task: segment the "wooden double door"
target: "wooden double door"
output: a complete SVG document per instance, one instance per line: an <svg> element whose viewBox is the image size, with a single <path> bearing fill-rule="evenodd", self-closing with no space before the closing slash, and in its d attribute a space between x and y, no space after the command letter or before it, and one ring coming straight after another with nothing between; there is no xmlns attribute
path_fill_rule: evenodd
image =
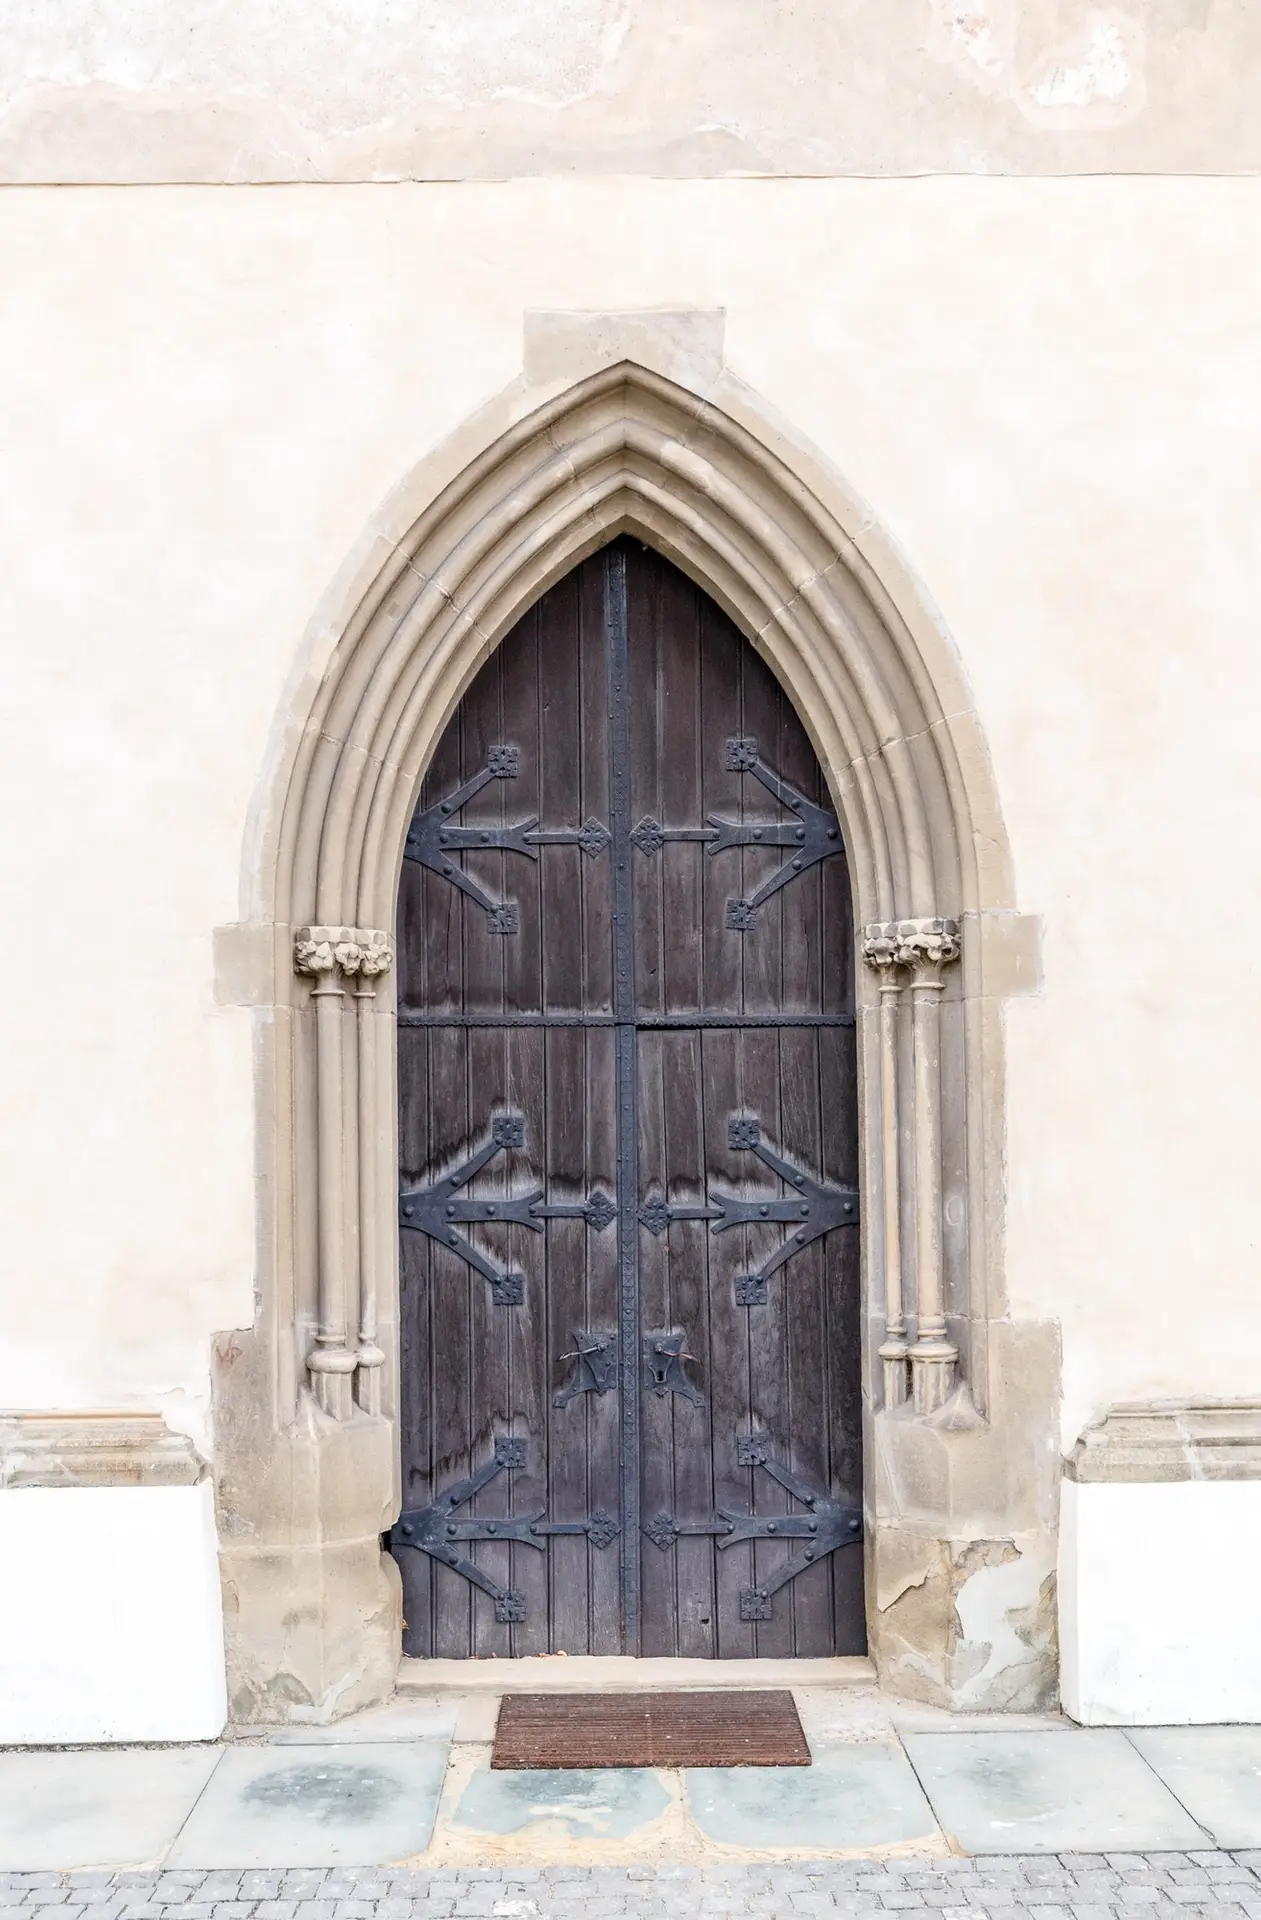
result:
<svg viewBox="0 0 1261 1920"><path fill-rule="evenodd" d="M410 826L398 923L403 1512L389 1539L405 1584L405 1651L420 1656L500 1656L552 1651L692 1656L823 1655L864 1650L856 1091L850 888L840 831L815 754L777 680L718 607L658 554L622 539L586 561L535 604L477 676L442 738Z"/></svg>

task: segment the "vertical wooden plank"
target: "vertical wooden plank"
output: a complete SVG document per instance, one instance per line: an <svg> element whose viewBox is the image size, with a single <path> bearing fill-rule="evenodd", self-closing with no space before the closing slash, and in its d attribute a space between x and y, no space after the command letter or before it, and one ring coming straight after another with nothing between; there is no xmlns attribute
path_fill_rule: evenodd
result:
<svg viewBox="0 0 1261 1920"><path fill-rule="evenodd" d="M735 1281L748 1266L748 1230L738 1226L718 1236L706 1236L709 1325L708 1369L712 1447L713 1512L724 1508L738 1513L752 1511L752 1469L737 1462L737 1436L748 1431L750 1410L748 1309L737 1304ZM705 1030L701 1036L701 1116L706 1167L711 1185L729 1193L741 1193L744 1174L743 1160L728 1147L727 1114L740 1109L740 1034L730 1029ZM755 1652L754 1629L740 1618L740 1591L753 1583L753 1550L744 1542L720 1551L713 1545L716 1653L720 1658L748 1658Z"/></svg>
<svg viewBox="0 0 1261 1920"><path fill-rule="evenodd" d="M639 1039L639 1159L642 1193L661 1200L666 1194L663 1113L664 1034L645 1031ZM647 1370L641 1368L643 1405L642 1420L642 1508L645 1524L658 1513L675 1511L672 1394L659 1394L649 1386ZM642 1653L646 1656L670 1656L677 1653L675 1586L675 1549L663 1551L645 1537L642 1562ZM667 1271L671 1230L658 1234L645 1229L640 1232L639 1263L644 1338L673 1331L668 1294Z"/></svg>
<svg viewBox="0 0 1261 1920"><path fill-rule="evenodd" d="M546 1429L546 1478L535 1505L545 1507L548 1521L581 1521L588 1515L584 1395L559 1408L553 1403L577 1363L564 1357L574 1348L574 1333L586 1330L586 1226L579 1219L554 1219L545 1226L546 1298L541 1327L541 1413ZM580 651L580 576L568 576L536 608L539 637L539 816L547 826L581 828L584 817ZM537 1176L549 1202L580 1204L587 1196L585 1125L585 1049L579 1028L553 1028L546 1032L543 1052L544 1138ZM584 868L590 861L577 844L544 845L540 857L542 1008L573 1011L583 1004ZM550 1537L547 1548L547 1615L516 1638L532 1651L588 1652L588 1547L584 1536Z"/></svg>
<svg viewBox="0 0 1261 1920"><path fill-rule="evenodd" d="M611 1027L588 1029L584 1035L586 1172L589 1189L613 1198L616 1194L617 1159L614 1040ZM587 1468L587 1515L602 1511L621 1522L619 1390L616 1381L609 1392L583 1394ZM599 1655L621 1652L619 1554L616 1540L604 1549L591 1548L588 1557L589 1599L589 1650ZM588 1231L586 1245L587 1328L611 1336L615 1355L618 1330L618 1270L616 1226L612 1223L601 1232Z"/></svg>
<svg viewBox="0 0 1261 1920"><path fill-rule="evenodd" d="M680 1221L669 1228L667 1321L686 1335L686 1350L695 1357L685 1364L685 1376L703 1396L699 1405L683 1394L672 1397L673 1510L680 1519L700 1520L714 1515L711 1337L707 1278L708 1222ZM687 1207L705 1203L704 1120L700 1105L703 1082L701 1033L683 1029L663 1035L663 1131L670 1200ZM715 1536L683 1536L674 1548L676 1649L681 1657L714 1657L716 1643Z"/></svg>
<svg viewBox="0 0 1261 1920"><path fill-rule="evenodd" d="M749 1426L766 1434L772 1456L784 1459L791 1448L791 1413L788 1395L787 1347L791 1273L782 1268L769 1280L766 1303L748 1307L750 1386ZM782 891L758 908L755 926L728 936L740 942L742 963L742 1010L748 1014L776 1014L784 1005ZM780 1035L775 1029L746 1029L740 1043L742 1105L758 1118L769 1143L782 1144ZM780 748L781 692L763 661L745 647L741 655L741 735L756 739L761 756L774 767ZM755 1645L760 1656L786 1658L792 1651L792 1596L782 1590L773 1600L773 1618L756 1626ZM751 822L779 820L783 811L755 778L746 771L741 778L741 818ZM783 860L782 848L747 848L742 857L746 898ZM762 1471L752 1475L754 1511L770 1516L787 1510L784 1492ZM789 1548L781 1541L765 1540L754 1547L755 1585L759 1585L787 1559ZM748 1190L769 1199L781 1197L781 1184L747 1152L743 1157ZM750 1256L759 1263L782 1241L783 1227L756 1228L750 1235Z"/></svg>
<svg viewBox="0 0 1261 1920"><path fill-rule="evenodd" d="M748 1432L750 1413L749 1312L736 1301L736 1278L749 1267L750 1232L742 1227L706 1239L709 1322L708 1369L710 1388L714 1510L752 1511L752 1470L737 1461L737 1435ZM741 671L744 643L713 603L702 600L699 611L700 820L716 814L726 819L741 819L742 775L725 767L726 740L742 736ZM742 1011L742 936L726 928L726 900L742 894L741 854L729 851L701 858L701 943L703 1007L716 1011ZM744 1156L733 1153L728 1144L728 1117L743 1110L742 1034L734 1029L702 1032L702 1122L707 1181L728 1192L741 1193L745 1177ZM753 1580L753 1549L744 1543L719 1551L716 1542L711 1548L715 1603L713 1621L719 1658L751 1657L755 1650L754 1628L740 1618L740 1594Z"/></svg>

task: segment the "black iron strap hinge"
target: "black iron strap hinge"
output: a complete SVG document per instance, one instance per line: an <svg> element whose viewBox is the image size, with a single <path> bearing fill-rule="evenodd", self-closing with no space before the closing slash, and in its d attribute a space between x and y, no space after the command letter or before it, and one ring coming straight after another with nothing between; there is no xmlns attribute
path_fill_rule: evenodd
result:
<svg viewBox="0 0 1261 1920"><path fill-rule="evenodd" d="M769 1621L773 1616L773 1595L810 1567L842 1547L861 1544L863 1527L862 1509L858 1501L833 1499L769 1456L769 1437L760 1433L736 1435L737 1463L761 1468L809 1512L771 1516L743 1515L721 1509L712 1519L679 1522L668 1512L659 1512L644 1524L643 1532L661 1551L668 1551L682 1535L716 1535L719 1552L748 1540L801 1540L804 1545L758 1586L745 1589L740 1593L740 1618L746 1622Z"/></svg>
<svg viewBox="0 0 1261 1920"><path fill-rule="evenodd" d="M610 1197L598 1189L585 1200L547 1203L541 1186L527 1193L487 1199L458 1197L460 1191L500 1153L524 1147L526 1131L524 1115L506 1114L492 1118L490 1137L450 1173L427 1184L402 1188L399 1201L399 1224L405 1230L423 1233L446 1248L489 1281L494 1301L507 1305L520 1304L525 1296L523 1275L501 1269L457 1229L471 1224L520 1226L541 1233L548 1218L580 1219L599 1233L616 1218L616 1208Z"/></svg>
<svg viewBox="0 0 1261 1920"><path fill-rule="evenodd" d="M723 765L727 771L749 772L793 818L774 821L732 821L716 814L708 815L708 827L666 827L650 815L640 820L630 836L643 854L653 857L668 842L689 841L705 843L708 856L743 847L781 847L792 852L748 897L727 900L725 924L732 931L745 932L756 926L759 908L772 896L813 865L845 851L837 813L810 801L761 758L756 738L739 737L726 740Z"/></svg>
<svg viewBox="0 0 1261 1920"><path fill-rule="evenodd" d="M495 900L456 860L462 852L498 850L537 860L541 845L576 845L590 857L602 853L611 842L608 828L592 818L579 827L539 828L537 816L512 824L476 826L455 824L454 817L492 781L516 778L520 769L520 748L507 744L490 747L485 767L440 802L414 815L405 844L404 857L446 879L485 912L490 932L507 935L519 932L519 911L515 902Z"/></svg>
<svg viewBox="0 0 1261 1920"><path fill-rule="evenodd" d="M425 1554L493 1597L497 1622L516 1625L527 1619L526 1595L519 1589L503 1586L459 1550L462 1544L475 1542L514 1543L543 1552L548 1536L584 1534L597 1549L607 1548L621 1531L618 1521L600 1509L581 1521L547 1522L542 1508L531 1514L455 1520L452 1516L502 1472L523 1469L527 1463L527 1441L511 1436L495 1440L493 1456L468 1478L445 1490L428 1506L403 1510L388 1536L391 1549L407 1548Z"/></svg>

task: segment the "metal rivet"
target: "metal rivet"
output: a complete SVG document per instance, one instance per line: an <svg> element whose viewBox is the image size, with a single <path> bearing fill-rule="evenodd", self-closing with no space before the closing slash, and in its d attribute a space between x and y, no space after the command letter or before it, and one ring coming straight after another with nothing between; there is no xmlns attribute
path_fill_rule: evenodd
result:
<svg viewBox="0 0 1261 1920"><path fill-rule="evenodd" d="M767 1527L768 1533L775 1533L777 1530L777 1523L773 1521L769 1521Z"/></svg>
<svg viewBox="0 0 1261 1920"><path fill-rule="evenodd" d="M799 843L805 840L805 829L803 825L795 830L795 838Z"/></svg>
<svg viewBox="0 0 1261 1920"><path fill-rule="evenodd" d="M753 830L753 836L754 840L761 840L763 829L759 827L755 827Z"/></svg>
<svg viewBox="0 0 1261 1920"><path fill-rule="evenodd" d="M487 1213L488 1217L492 1217L496 1214L497 1210L496 1206L492 1204L487 1206Z"/></svg>
<svg viewBox="0 0 1261 1920"><path fill-rule="evenodd" d="M808 1204L802 1206L801 1211L802 1218L809 1218L810 1208Z"/></svg>
<svg viewBox="0 0 1261 1920"><path fill-rule="evenodd" d="M493 1523L488 1523L487 1530L490 1535L496 1534L497 1530L496 1524L492 1522Z"/></svg>
<svg viewBox="0 0 1261 1920"><path fill-rule="evenodd" d="M454 870L451 863L444 863L443 868L443 872L445 876L451 875Z"/></svg>
<svg viewBox="0 0 1261 1920"><path fill-rule="evenodd" d="M804 1554L805 1560L813 1560L814 1556L814 1552L813 1548L806 1548Z"/></svg>
<svg viewBox="0 0 1261 1920"><path fill-rule="evenodd" d="M449 1537L454 1538L456 1529L454 1525L447 1525L446 1532Z"/></svg>
<svg viewBox="0 0 1261 1920"><path fill-rule="evenodd" d="M799 1188L804 1185L804 1175L793 1175L793 1184Z"/></svg>
<svg viewBox="0 0 1261 1920"><path fill-rule="evenodd" d="M852 1213L853 1209L852 1203L847 1201L843 1206L843 1211L846 1213Z"/></svg>
<svg viewBox="0 0 1261 1920"><path fill-rule="evenodd" d="M769 1215L769 1205L762 1205L759 1210L760 1214L765 1218Z"/></svg>
<svg viewBox="0 0 1261 1920"><path fill-rule="evenodd" d="M409 1204L404 1206L403 1210L404 1216L409 1218L413 1216L415 1210L413 1206Z"/></svg>
<svg viewBox="0 0 1261 1920"><path fill-rule="evenodd" d="M815 1533L818 1529L818 1521L812 1521L808 1523L808 1532Z"/></svg>
<svg viewBox="0 0 1261 1920"><path fill-rule="evenodd" d="M414 1530L413 1525L407 1524L400 1529L403 1535L409 1538L413 1536Z"/></svg>
<svg viewBox="0 0 1261 1920"><path fill-rule="evenodd" d="M445 1214L448 1219L452 1219L454 1216L454 1208L452 1205L448 1205L445 1209ZM412 1209L408 1209L409 1213Z"/></svg>
<svg viewBox="0 0 1261 1920"><path fill-rule="evenodd" d="M806 1236L803 1230L799 1230L794 1237L799 1242L804 1242Z"/></svg>
<svg viewBox="0 0 1261 1920"><path fill-rule="evenodd" d="M452 1232L449 1236L449 1244L454 1245L459 1245L459 1236Z"/></svg>
<svg viewBox="0 0 1261 1920"><path fill-rule="evenodd" d="M827 837L831 840L836 840L839 836L839 829L834 826L828 829Z"/></svg>
<svg viewBox="0 0 1261 1920"><path fill-rule="evenodd" d="M792 862L792 867L796 870L801 870L803 863L801 857L795 857Z"/></svg>

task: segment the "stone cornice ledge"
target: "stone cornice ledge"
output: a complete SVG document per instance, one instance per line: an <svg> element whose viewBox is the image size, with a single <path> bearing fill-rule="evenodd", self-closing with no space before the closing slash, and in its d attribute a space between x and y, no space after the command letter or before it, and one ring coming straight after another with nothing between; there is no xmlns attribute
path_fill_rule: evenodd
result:
<svg viewBox="0 0 1261 1920"><path fill-rule="evenodd" d="M1080 1483L1131 1483L1185 1481L1237 1481L1261 1479L1261 1401L1201 1402L1119 1405L1082 1434L1065 1463L1065 1477Z"/></svg>
<svg viewBox="0 0 1261 1920"><path fill-rule="evenodd" d="M194 1485L206 1469L189 1438L168 1429L160 1416L130 1413L90 1413L78 1414L0 1413L0 1489L67 1487L142 1487Z"/></svg>

